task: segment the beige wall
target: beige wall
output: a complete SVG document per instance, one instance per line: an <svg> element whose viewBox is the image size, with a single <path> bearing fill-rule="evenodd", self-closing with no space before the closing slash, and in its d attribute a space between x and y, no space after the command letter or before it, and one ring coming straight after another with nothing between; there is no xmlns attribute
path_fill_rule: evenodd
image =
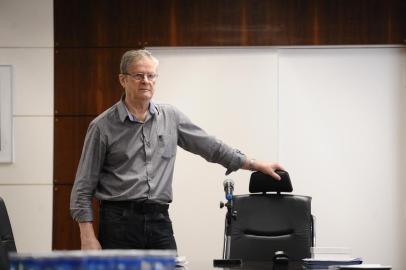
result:
<svg viewBox="0 0 406 270"><path fill-rule="evenodd" d="M15 0L2 0L0 6L0 65L13 65L12 83L13 89L14 164L0 164L0 194L6 202L12 225L18 251L28 251L51 250L52 232L52 178L53 156L53 21L52 0L31 1Z"/></svg>

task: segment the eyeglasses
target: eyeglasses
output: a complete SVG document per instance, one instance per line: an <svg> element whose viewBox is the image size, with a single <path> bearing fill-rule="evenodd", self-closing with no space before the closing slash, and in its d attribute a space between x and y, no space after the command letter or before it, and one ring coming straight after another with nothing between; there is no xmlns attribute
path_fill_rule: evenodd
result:
<svg viewBox="0 0 406 270"><path fill-rule="evenodd" d="M148 81L154 82L158 76L158 74L152 73L137 73L133 74L127 73L122 73L125 75L131 76L134 80L139 81L144 80L146 77Z"/></svg>

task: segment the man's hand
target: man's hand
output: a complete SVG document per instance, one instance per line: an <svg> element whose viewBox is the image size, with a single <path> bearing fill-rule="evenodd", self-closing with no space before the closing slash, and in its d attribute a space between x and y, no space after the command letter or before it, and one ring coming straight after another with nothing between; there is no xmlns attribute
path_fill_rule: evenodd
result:
<svg viewBox="0 0 406 270"><path fill-rule="evenodd" d="M80 231L81 245L81 249L84 250L101 250L101 246L98 240L95 235L92 222L82 222L80 223L79 224Z"/></svg>
<svg viewBox="0 0 406 270"><path fill-rule="evenodd" d="M281 180L281 178L277 173L276 175L275 170L284 170L284 168L279 163L273 162L269 162L261 161L253 159L246 159L242 167L244 169L254 171L259 171L265 174L267 174L278 180Z"/></svg>
<svg viewBox="0 0 406 270"><path fill-rule="evenodd" d="M280 164L273 162L255 161L256 165L256 170L261 172L265 174L271 175L274 178L278 180L281 180L281 178L277 173L276 175L275 170L284 170L284 169Z"/></svg>

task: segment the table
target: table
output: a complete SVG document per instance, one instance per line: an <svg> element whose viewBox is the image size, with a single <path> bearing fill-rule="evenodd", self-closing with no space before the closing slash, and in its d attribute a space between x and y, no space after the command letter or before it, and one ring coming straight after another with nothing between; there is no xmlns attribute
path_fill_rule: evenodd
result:
<svg viewBox="0 0 406 270"><path fill-rule="evenodd" d="M271 262L243 262L242 267L213 267L213 260L208 260L206 261L196 261L188 263L185 267L181 267L176 269L183 270L239 270L303 270L302 263L299 261L294 261L290 262L286 265L283 264L275 265Z"/></svg>

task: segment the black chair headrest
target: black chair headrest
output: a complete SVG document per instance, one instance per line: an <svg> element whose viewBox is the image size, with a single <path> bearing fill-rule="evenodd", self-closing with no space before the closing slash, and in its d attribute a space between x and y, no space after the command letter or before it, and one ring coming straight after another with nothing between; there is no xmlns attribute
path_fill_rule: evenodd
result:
<svg viewBox="0 0 406 270"><path fill-rule="evenodd" d="M251 174L249 188L249 193L268 192L292 192L293 188L291 182L288 172L281 170L274 171L280 176L281 176L281 180L277 180L272 177L261 172L255 172Z"/></svg>

